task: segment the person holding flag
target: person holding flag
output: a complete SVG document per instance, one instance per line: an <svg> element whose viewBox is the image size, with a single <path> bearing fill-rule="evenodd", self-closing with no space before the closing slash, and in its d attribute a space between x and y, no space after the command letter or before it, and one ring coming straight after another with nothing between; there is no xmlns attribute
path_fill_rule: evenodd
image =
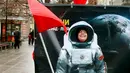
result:
<svg viewBox="0 0 130 73"><path fill-rule="evenodd" d="M58 43L57 39L53 34L55 33L48 32L48 29L55 27L63 27L65 32L66 33L67 33L67 29L65 25L64 24L61 19L60 19L46 7L40 3L36 0L28 0L29 7L32 14L34 18L36 26L37 31L36 42L40 42L39 43L35 43L35 47L34 51L32 55L34 60L35 66L35 73L52 73L56 72L53 70L55 69L53 65L57 63L53 62L57 60L54 59L57 59L52 56L54 56L58 53L61 48L59 44ZM51 46L47 47L49 46L46 47L46 46L49 42ZM55 48L54 50L55 47L57 52L54 52ZM47 44L44 42L48 42ZM51 53L52 51L53 53L53 54ZM44 38L46 39L43 39ZM38 46L40 47L37 47Z"/></svg>

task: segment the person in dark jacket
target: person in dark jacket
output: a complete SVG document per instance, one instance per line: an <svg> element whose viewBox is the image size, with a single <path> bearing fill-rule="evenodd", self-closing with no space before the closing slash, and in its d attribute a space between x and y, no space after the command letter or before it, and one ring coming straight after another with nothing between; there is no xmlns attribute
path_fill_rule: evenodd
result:
<svg viewBox="0 0 130 73"><path fill-rule="evenodd" d="M28 36L28 43L30 46L31 40L31 31Z"/></svg>
<svg viewBox="0 0 130 73"><path fill-rule="evenodd" d="M33 46L34 42L34 30L32 30L31 34L30 32L31 38L31 43Z"/></svg>
<svg viewBox="0 0 130 73"><path fill-rule="evenodd" d="M20 46L20 39L21 35L19 29L18 31L18 27L16 27L16 31L14 33L14 37L15 45L14 43L15 50L17 46L19 50L20 47L19 44Z"/></svg>
<svg viewBox="0 0 130 73"><path fill-rule="evenodd" d="M48 64L48 60L45 53L44 46L43 48L42 43L38 32L36 31L35 35L36 37L35 41L34 44L35 42L34 51L34 61L35 69L35 73L52 73L50 67L49 62ZM55 32L50 30L47 30L49 31L42 32L42 38L43 38L48 52L52 65L55 71L56 67L55 69L56 65L56 64L58 57L58 53L57 49L60 50L61 49L60 45L58 48L55 44L59 44L58 43L56 36L57 35L52 35L56 33Z"/></svg>

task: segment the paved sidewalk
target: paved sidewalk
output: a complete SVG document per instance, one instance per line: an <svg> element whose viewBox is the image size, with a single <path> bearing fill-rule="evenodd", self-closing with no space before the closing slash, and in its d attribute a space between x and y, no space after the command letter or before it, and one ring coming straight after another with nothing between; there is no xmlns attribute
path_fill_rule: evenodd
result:
<svg viewBox="0 0 130 73"><path fill-rule="evenodd" d="M34 73L34 64L32 58L32 52L34 48L35 47L31 45L29 46L27 41L26 41L24 42L23 42L21 47L19 48L21 49L10 49L2 51L2 53L0 50L0 73Z"/></svg>

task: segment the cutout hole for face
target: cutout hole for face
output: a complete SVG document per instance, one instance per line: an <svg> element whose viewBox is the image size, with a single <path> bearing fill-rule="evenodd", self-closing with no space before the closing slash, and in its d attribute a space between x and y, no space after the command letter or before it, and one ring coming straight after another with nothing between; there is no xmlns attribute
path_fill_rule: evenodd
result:
<svg viewBox="0 0 130 73"><path fill-rule="evenodd" d="M72 28L72 30L70 32L70 36L69 36L71 41L74 42L90 42L93 38L94 33L92 28L88 26L79 26Z"/></svg>

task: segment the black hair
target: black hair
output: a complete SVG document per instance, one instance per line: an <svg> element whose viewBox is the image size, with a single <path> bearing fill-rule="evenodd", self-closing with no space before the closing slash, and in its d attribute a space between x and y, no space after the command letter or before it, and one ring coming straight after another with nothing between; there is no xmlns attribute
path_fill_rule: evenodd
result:
<svg viewBox="0 0 130 73"><path fill-rule="evenodd" d="M87 32L88 36L87 40L84 42L90 42L92 40L94 33L93 34L93 29L91 27L87 26L78 26L73 28L72 28L71 32L70 30L71 34L70 37L71 41L75 42L79 42L78 38L78 34L80 31L81 30L85 30Z"/></svg>

